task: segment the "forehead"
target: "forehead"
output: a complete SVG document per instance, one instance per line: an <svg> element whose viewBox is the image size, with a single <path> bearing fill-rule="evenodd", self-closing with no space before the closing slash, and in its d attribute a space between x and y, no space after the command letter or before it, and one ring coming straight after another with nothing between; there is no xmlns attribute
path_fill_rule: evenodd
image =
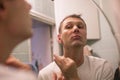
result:
<svg viewBox="0 0 120 80"><path fill-rule="evenodd" d="M70 23L83 23L84 25L84 21L82 19L78 18L75 18L71 17L69 18L68 18L63 21L63 25Z"/></svg>

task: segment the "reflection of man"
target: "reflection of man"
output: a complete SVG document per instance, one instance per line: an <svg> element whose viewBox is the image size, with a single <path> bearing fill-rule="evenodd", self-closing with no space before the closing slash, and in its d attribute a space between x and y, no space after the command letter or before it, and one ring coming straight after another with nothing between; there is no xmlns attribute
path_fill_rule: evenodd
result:
<svg viewBox="0 0 120 80"><path fill-rule="evenodd" d="M60 24L58 39L59 43L61 43L63 46L63 56L55 56L55 62L54 62L50 64L39 72L39 80L51 80L54 78L50 76L55 73L56 73L59 79L58 73L59 73L61 78L64 79L71 79L76 77L76 79L74 80L113 80L113 71L110 65L106 60L98 58L91 56L84 56L84 54L83 49L85 45L87 40L86 37L86 25L84 21L79 15L73 15L75 14L71 15L70 15L63 19L63 20Z"/></svg>

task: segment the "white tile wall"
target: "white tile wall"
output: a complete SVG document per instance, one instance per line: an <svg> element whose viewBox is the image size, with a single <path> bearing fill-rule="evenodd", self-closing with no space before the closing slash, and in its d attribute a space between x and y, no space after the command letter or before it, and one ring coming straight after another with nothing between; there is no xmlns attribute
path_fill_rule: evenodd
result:
<svg viewBox="0 0 120 80"><path fill-rule="evenodd" d="M29 39L25 41L20 44L13 50L12 54L19 59L24 62L30 62L31 60L31 52L30 39Z"/></svg>

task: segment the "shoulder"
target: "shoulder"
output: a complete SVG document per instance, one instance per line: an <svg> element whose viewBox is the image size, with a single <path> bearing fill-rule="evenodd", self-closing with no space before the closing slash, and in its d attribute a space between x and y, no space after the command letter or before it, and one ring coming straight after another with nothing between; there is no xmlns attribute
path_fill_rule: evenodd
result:
<svg viewBox="0 0 120 80"><path fill-rule="evenodd" d="M85 56L86 61L93 65L99 66L110 65L107 67L111 67L111 64L106 60L105 59L92 56Z"/></svg>
<svg viewBox="0 0 120 80"><path fill-rule="evenodd" d="M92 56L85 56L85 58L91 61L96 62L96 61L105 62L106 60L105 59Z"/></svg>
<svg viewBox="0 0 120 80"><path fill-rule="evenodd" d="M86 62L87 62L93 67L98 67L102 69L108 69L108 68L112 70L112 66L111 63L110 63L106 60L105 59L92 56L85 56L85 58Z"/></svg>
<svg viewBox="0 0 120 80"><path fill-rule="evenodd" d="M2 75L1 79L2 77L2 80L37 80L35 74L31 72L22 70L19 70L14 68L8 67L1 65L0 66L0 73L3 73L1 74L0 75L1 76ZM3 78L3 76L4 76L4 77Z"/></svg>
<svg viewBox="0 0 120 80"><path fill-rule="evenodd" d="M111 62L110 64L107 60L100 58L92 56L87 56L85 57L88 63L89 63L93 70L97 71L99 74L100 72L101 78L102 79L104 80L105 78L106 80L113 79L113 68L111 64Z"/></svg>

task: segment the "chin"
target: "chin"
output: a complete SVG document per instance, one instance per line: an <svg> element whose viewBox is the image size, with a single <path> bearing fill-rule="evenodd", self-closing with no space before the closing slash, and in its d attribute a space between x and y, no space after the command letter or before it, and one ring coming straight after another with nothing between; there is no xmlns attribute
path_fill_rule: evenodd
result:
<svg viewBox="0 0 120 80"><path fill-rule="evenodd" d="M83 46L83 43L79 42L75 42L71 45L75 47L79 47Z"/></svg>
<svg viewBox="0 0 120 80"><path fill-rule="evenodd" d="M80 47L82 46L78 44L76 44L72 46L76 47Z"/></svg>
<svg viewBox="0 0 120 80"><path fill-rule="evenodd" d="M27 38L31 38L33 34L33 31L29 32L24 36Z"/></svg>
<svg viewBox="0 0 120 80"><path fill-rule="evenodd" d="M78 43L73 43L72 46L77 47L82 46Z"/></svg>
<svg viewBox="0 0 120 80"><path fill-rule="evenodd" d="M25 33L21 35L21 37L23 41L28 39L32 37L33 33L33 31L28 31L30 32L23 32Z"/></svg>

